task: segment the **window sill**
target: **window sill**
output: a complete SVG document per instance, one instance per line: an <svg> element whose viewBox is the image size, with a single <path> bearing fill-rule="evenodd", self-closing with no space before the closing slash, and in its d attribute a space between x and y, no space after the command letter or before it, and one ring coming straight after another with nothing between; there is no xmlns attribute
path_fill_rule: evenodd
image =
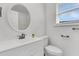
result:
<svg viewBox="0 0 79 59"><path fill-rule="evenodd" d="M61 27L72 26L79 26L79 23L74 23L70 24L72 23L68 24L63 24L59 23L61 24L56 24L53 26L57 27Z"/></svg>

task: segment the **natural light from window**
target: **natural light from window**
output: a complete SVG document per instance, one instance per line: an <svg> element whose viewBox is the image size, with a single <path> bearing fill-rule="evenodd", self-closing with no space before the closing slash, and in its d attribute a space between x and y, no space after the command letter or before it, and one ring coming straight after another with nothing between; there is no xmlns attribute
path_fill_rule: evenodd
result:
<svg viewBox="0 0 79 59"><path fill-rule="evenodd" d="M56 23L79 23L79 3L61 3L57 4L57 11L56 9L57 12Z"/></svg>

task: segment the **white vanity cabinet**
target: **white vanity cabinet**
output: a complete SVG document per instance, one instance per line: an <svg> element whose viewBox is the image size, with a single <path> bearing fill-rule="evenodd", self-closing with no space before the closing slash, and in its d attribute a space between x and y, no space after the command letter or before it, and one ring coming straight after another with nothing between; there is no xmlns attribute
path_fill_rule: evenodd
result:
<svg viewBox="0 0 79 59"><path fill-rule="evenodd" d="M47 46L47 39L39 39L33 42L31 41L30 43L19 46L9 49L5 50L1 52L0 51L0 56L43 56L44 54L44 48L46 44ZM19 42L22 43L24 42ZM8 45L8 47L9 47L9 46Z"/></svg>

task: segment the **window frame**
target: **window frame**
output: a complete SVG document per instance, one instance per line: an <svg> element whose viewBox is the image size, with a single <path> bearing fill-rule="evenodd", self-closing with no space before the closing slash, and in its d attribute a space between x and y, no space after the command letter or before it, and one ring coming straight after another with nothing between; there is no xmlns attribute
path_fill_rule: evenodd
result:
<svg viewBox="0 0 79 59"><path fill-rule="evenodd" d="M74 25L79 25L79 19L77 23L77 19L75 22L72 22L72 20L70 21L66 21L65 24L63 20L61 23L61 20L60 22L58 17L57 19L58 15L64 14L62 13L66 13L77 10L78 8L79 10L79 7L78 6L71 9L69 9L60 13L58 13L58 7L60 6L57 6L61 3L57 3L56 6L56 26L63 26L67 25L65 26L69 25L67 26L71 25L69 26Z"/></svg>

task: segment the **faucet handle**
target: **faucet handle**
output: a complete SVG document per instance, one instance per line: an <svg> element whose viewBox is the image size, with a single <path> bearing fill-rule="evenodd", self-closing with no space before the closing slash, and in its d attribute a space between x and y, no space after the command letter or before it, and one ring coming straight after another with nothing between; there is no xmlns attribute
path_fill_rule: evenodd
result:
<svg viewBox="0 0 79 59"><path fill-rule="evenodd" d="M27 34L22 33L22 34L27 35Z"/></svg>

